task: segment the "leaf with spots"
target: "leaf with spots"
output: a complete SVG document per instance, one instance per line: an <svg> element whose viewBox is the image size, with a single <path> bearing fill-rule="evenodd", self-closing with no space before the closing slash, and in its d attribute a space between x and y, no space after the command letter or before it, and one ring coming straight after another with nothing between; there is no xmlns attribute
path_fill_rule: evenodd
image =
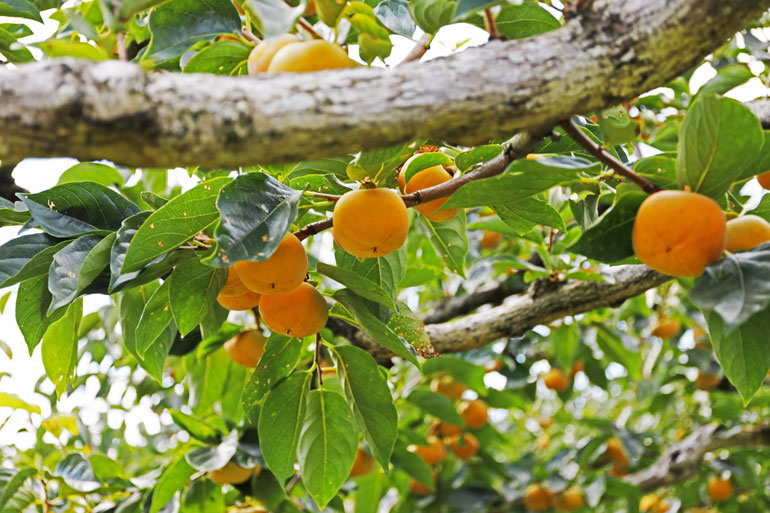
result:
<svg viewBox="0 0 770 513"><path fill-rule="evenodd" d="M134 235L127 250L120 270L122 274L140 270L159 256L178 247L191 239L198 233L214 224L220 216L215 203L220 190L232 180L227 177L219 177L204 182L190 190L174 198L154 212L143 222Z"/></svg>
<svg viewBox="0 0 770 513"><path fill-rule="evenodd" d="M420 318L404 303L399 301L397 310L388 321L388 327L392 330L399 336L407 340L421 355L423 350L433 353L430 338L426 332L424 324Z"/></svg>
<svg viewBox="0 0 770 513"><path fill-rule="evenodd" d="M41 351L42 358L47 377L54 383L57 396L61 397L68 386L78 358L78 335L80 323L82 319L83 308L81 299L69 306L63 316L58 320L52 323L42 338Z"/></svg>
<svg viewBox="0 0 770 513"><path fill-rule="evenodd" d="M97 235L86 235L77 239L54 255L48 274L48 287L53 299L49 308L49 313L70 303L90 286L108 266L110 249L115 236L114 232L107 238ZM106 287L106 275L103 281Z"/></svg>
<svg viewBox="0 0 770 513"><path fill-rule="evenodd" d="M298 444L298 455L300 470L304 485L321 510L332 500L348 477L354 461L358 445L358 432L352 411L344 397L337 393L322 388L309 393L307 409Z"/></svg>
<svg viewBox="0 0 770 513"><path fill-rule="evenodd" d="M302 346L301 342L297 339L278 334L272 334L268 339L265 345L264 352L260 360L243 392L242 400L245 412L249 412L254 405L262 399L266 392L272 388L280 379L289 375L295 367L299 359Z"/></svg>
<svg viewBox="0 0 770 513"><path fill-rule="evenodd" d="M201 263L201 261L196 259L177 265L168 280L169 284L169 302L171 311L181 334L185 336L200 324L209 308L216 300L217 295L224 285L226 277L226 271L212 268Z"/></svg>

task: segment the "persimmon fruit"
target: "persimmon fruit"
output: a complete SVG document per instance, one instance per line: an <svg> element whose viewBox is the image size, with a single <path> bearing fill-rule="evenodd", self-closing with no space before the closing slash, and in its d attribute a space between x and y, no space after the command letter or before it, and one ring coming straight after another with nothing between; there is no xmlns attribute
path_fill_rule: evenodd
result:
<svg viewBox="0 0 770 513"><path fill-rule="evenodd" d="M626 467L629 463L629 459L625 448L621 440L615 437L614 437L607 440L606 447L606 454L608 459L615 464L621 467Z"/></svg>
<svg viewBox="0 0 770 513"><path fill-rule="evenodd" d="M381 257L398 250L406 240L409 229L409 219L407 209L401 197L391 189L376 188L374 189L361 189L347 192L336 202L333 213L334 222L332 232L335 241L342 249L355 256L365 258Z"/></svg>
<svg viewBox="0 0 770 513"><path fill-rule="evenodd" d="M284 34L278 36L263 40L250 52L247 63L247 67L249 75L254 75L260 73L267 72L271 61L277 52L286 45L294 43L298 43L302 41L299 37L291 34Z"/></svg>
<svg viewBox="0 0 770 513"><path fill-rule="evenodd" d="M571 512L580 509L584 504L584 498L582 490L577 486L570 486L570 487L558 494L556 496L554 500L554 510L562 512Z"/></svg>
<svg viewBox="0 0 770 513"><path fill-rule="evenodd" d="M357 451L353 466L348 477L358 477L369 474L373 469L375 465L375 461L372 455L371 455L360 446Z"/></svg>
<svg viewBox="0 0 770 513"><path fill-rule="evenodd" d="M417 495L429 495L433 493L433 492L430 488L413 478L410 478L409 484L411 492Z"/></svg>
<svg viewBox="0 0 770 513"><path fill-rule="evenodd" d="M402 167L398 179L400 190L406 194L410 194L420 190L439 185L452 179L452 175L441 165L432 166L419 171L412 176L406 184L405 180L405 176L404 172L412 160L423 154L416 154L405 162ZM416 205L414 208L431 221L436 222L445 222L456 216L459 211L458 209L443 209L439 210L448 199L448 196Z"/></svg>
<svg viewBox="0 0 770 513"><path fill-rule="evenodd" d="M767 190L770 190L770 172L766 172L756 176L757 180L762 187Z"/></svg>
<svg viewBox="0 0 770 513"><path fill-rule="evenodd" d="M648 494L643 496L640 500L639 505L639 510L643 513L653 511L657 508L660 503L660 499L658 495L654 494Z"/></svg>
<svg viewBox="0 0 770 513"><path fill-rule="evenodd" d="M224 346L226 352L231 359L240 365L251 368L256 367L264 351L264 347L267 340L262 333L257 330L247 330L240 333L226 342Z"/></svg>
<svg viewBox="0 0 770 513"><path fill-rule="evenodd" d="M445 447L438 437L434 436L428 436L427 441L427 445L410 444L407 448L408 451L418 455L428 464L432 465L445 459L447 455Z"/></svg>
<svg viewBox="0 0 770 513"><path fill-rule="evenodd" d="M543 376L543 380L546 387L558 392L562 392L568 389L570 384L570 380L566 374L559 368L552 368Z"/></svg>
<svg viewBox="0 0 770 513"><path fill-rule="evenodd" d="M267 259L260 262L240 261L235 264L240 279L249 290L262 294L278 294L288 292L295 289L303 282L307 275L307 254L299 239L292 233L287 233L283 237L273 254Z"/></svg>
<svg viewBox="0 0 770 513"><path fill-rule="evenodd" d="M732 252L743 250L749 250L763 243L770 241L770 223L761 217L754 215L744 215L727 221L726 228L726 250Z"/></svg>
<svg viewBox="0 0 770 513"><path fill-rule="evenodd" d="M217 295L217 302L223 307L232 311L242 311L249 310L257 306L260 301L260 294L247 290L244 294L236 296L227 296Z"/></svg>
<svg viewBox="0 0 770 513"><path fill-rule="evenodd" d="M466 432L463 436L454 438L450 443L450 449L456 456L462 460L467 460L474 456L478 451L480 444L477 438L471 433Z"/></svg>
<svg viewBox="0 0 770 513"><path fill-rule="evenodd" d="M485 426L488 422L488 407L482 400L473 400L471 401L465 401L460 405L459 412L462 416L466 426L470 429L479 429Z"/></svg>
<svg viewBox="0 0 770 513"><path fill-rule="evenodd" d="M714 390L720 384L722 380L722 376L711 372L699 371L698 375L695 382L696 386L699 390L708 391Z"/></svg>
<svg viewBox="0 0 770 513"><path fill-rule="evenodd" d="M524 499L525 507L531 511L544 511L552 507L554 500L554 493L546 486L539 484L531 484L525 489Z"/></svg>
<svg viewBox="0 0 770 513"><path fill-rule="evenodd" d="M654 193L645 199L637 212L632 234L633 249L637 257L651 268L664 274L679 277L697 277L702 274L705 266L714 262L720 258L725 248L726 217L720 206L712 199L704 195L687 191L677 191L667 190Z"/></svg>
<svg viewBox="0 0 770 513"><path fill-rule="evenodd" d="M243 295L250 290L243 284L234 265L228 269L226 281L223 287L219 292L218 295L224 297L230 297Z"/></svg>
<svg viewBox="0 0 770 513"><path fill-rule="evenodd" d="M723 501L727 500L733 496L734 491L732 483L727 479L712 477L708 482L707 486L709 495L713 501Z"/></svg>
<svg viewBox="0 0 770 513"><path fill-rule="evenodd" d="M461 436L462 429L460 426L454 425L446 422L440 421L434 425L433 430L434 433L443 438L452 438Z"/></svg>
<svg viewBox="0 0 770 513"><path fill-rule="evenodd" d="M219 485L230 484L239 484L246 481L255 473L259 472L260 467L256 467L255 469L248 469L242 467L231 461L222 467L222 468L208 472L208 477L215 483Z"/></svg>
<svg viewBox="0 0 770 513"><path fill-rule="evenodd" d="M443 395L453 401L459 400L466 389L466 386L456 381L449 375L442 375L444 376L437 377L432 380L430 386L431 391Z"/></svg>
<svg viewBox="0 0 770 513"><path fill-rule="evenodd" d="M313 40L294 42L284 45L275 52L267 68L267 73L293 72L298 73L313 72L326 70L358 67L357 63L348 56L347 52L338 45L324 40L317 39Z"/></svg>
<svg viewBox="0 0 770 513"><path fill-rule="evenodd" d="M318 333L325 325L328 319L328 306L322 294L314 287L308 283L303 283L298 287L286 293L262 296L259 306L260 316L271 331L294 337L304 337Z"/></svg>
<svg viewBox="0 0 770 513"><path fill-rule="evenodd" d="M664 318L660 319L652 331L652 335L664 339L668 339L673 337L678 334L681 328L681 323L678 319Z"/></svg>
<svg viewBox="0 0 770 513"><path fill-rule="evenodd" d="M502 238L502 234L501 233L489 230L484 230L480 244L482 249L495 249L499 244Z"/></svg>

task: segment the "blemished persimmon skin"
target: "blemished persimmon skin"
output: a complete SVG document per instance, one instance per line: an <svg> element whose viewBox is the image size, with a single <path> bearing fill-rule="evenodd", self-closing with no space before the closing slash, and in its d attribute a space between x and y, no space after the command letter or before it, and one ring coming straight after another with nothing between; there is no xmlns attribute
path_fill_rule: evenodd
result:
<svg viewBox="0 0 770 513"><path fill-rule="evenodd" d="M279 49L273 56L267 69L267 73L295 72L300 73L345 68L357 67L358 63L349 58L347 52L336 44L317 39L308 41L302 41L288 44Z"/></svg>
<svg viewBox="0 0 770 513"><path fill-rule="evenodd" d="M349 475L349 477L358 477L369 474L373 469L375 465L375 459L367 452L363 448L359 447L357 451L353 466Z"/></svg>
<svg viewBox="0 0 770 513"><path fill-rule="evenodd" d="M293 337L304 337L318 333L325 325L328 319L328 306L322 294L314 287L308 283L303 283L298 287L286 293L262 296L259 305L260 316L271 331Z"/></svg>
<svg viewBox="0 0 770 513"><path fill-rule="evenodd" d="M764 219L755 215L744 215L728 221L726 225L726 250L732 252L743 250L749 250L763 243L770 241L770 224Z"/></svg>
<svg viewBox="0 0 770 513"><path fill-rule="evenodd" d="M342 249L355 256L365 258L382 257L399 249L406 240L409 228L409 219L407 209L401 197L391 189L376 188L374 189L361 189L347 192L336 202L333 214L334 221L332 232L335 241Z"/></svg>
<svg viewBox="0 0 770 513"><path fill-rule="evenodd" d="M254 470L241 467L232 462L228 462L225 466L217 470L209 471L208 476L213 482L219 485L230 484L239 484L248 480L254 472Z"/></svg>
<svg viewBox="0 0 770 513"><path fill-rule="evenodd" d="M260 262L240 261L235 264L239 276L244 285L250 290L262 294L279 294L291 291L299 286L307 276L307 255L304 248L298 238L293 233L287 233L282 239L274 253L266 260Z"/></svg>
<svg viewBox="0 0 770 513"><path fill-rule="evenodd" d="M239 296L245 294L249 290L242 282L235 267L231 266L228 270L228 272L225 284L218 294L221 296Z"/></svg>
<svg viewBox="0 0 770 513"><path fill-rule="evenodd" d="M413 175L409 181L404 187L405 180L404 171L408 164L415 156L405 162L399 175L398 181L402 192L408 194L444 183L452 178L451 174L447 172L443 166L439 165L433 166L422 170ZM439 210L448 199L448 197L444 197L414 206L414 208L431 221L436 222L445 222L456 216L459 211L458 209L445 209Z"/></svg>
<svg viewBox="0 0 770 513"><path fill-rule="evenodd" d="M244 294L236 296L223 296L219 295L217 298L217 302L223 307L232 311L242 311L249 310L257 306L260 301L260 294L247 290Z"/></svg>
<svg viewBox="0 0 770 513"><path fill-rule="evenodd" d="M666 190L655 193L644 200L637 213L632 234L634 252L639 259L653 269L664 274L679 277L697 277L702 274L705 266L719 260L725 248L726 217L720 206L713 200L707 196L691 192Z"/></svg>
<svg viewBox="0 0 770 513"><path fill-rule="evenodd" d="M532 511L544 511L552 507L554 499L554 494L548 487L538 484L530 484L525 491L524 500L526 508Z"/></svg>
<svg viewBox="0 0 770 513"><path fill-rule="evenodd" d="M471 401L467 401L461 404L459 411L463 418L466 426L470 429L479 429L485 426L488 422L488 407L483 401L477 400L473 400Z"/></svg>
<svg viewBox="0 0 770 513"><path fill-rule="evenodd" d="M766 172L757 176L757 179L760 185L765 189L770 190L770 172Z"/></svg>
<svg viewBox="0 0 770 513"><path fill-rule="evenodd" d="M257 330L246 330L227 341L224 345L225 351L232 360L241 365L250 368L256 367L264 351L264 347L267 340L262 333Z"/></svg>
<svg viewBox="0 0 770 513"><path fill-rule="evenodd" d="M480 444L477 438L472 434L466 432L461 438L459 437L455 438L450 444L450 448L455 455L462 460L467 460L474 456L478 451Z"/></svg>
<svg viewBox="0 0 770 513"><path fill-rule="evenodd" d="M247 67L249 75L254 75L260 73L267 72L269 66L274 56L280 49L289 44L301 42L301 39L294 35L290 34L284 34L279 36L262 41L250 52L247 63Z"/></svg>

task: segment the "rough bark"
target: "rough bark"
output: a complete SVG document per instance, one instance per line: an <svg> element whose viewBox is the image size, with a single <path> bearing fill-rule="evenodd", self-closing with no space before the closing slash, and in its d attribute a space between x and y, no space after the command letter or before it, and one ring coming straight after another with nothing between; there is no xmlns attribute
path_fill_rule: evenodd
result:
<svg viewBox="0 0 770 513"><path fill-rule="evenodd" d="M706 454L720 449L739 446L762 445L770 446L770 428L766 426L759 428L737 428L729 430L725 430L716 425L707 425L699 428L682 441L669 447L653 465L641 471L625 477L625 481L638 487L643 491L651 491L664 486L668 486L688 480L695 475Z"/></svg>
<svg viewBox="0 0 770 513"><path fill-rule="evenodd" d="M575 315L603 307L617 307L626 300L663 283L672 278L660 274L642 265L625 265L612 268L610 280L603 282L569 281L561 283L537 282L525 293L511 296L501 305L451 321L426 325L425 329L435 350L439 353L461 352L484 346L498 339L521 335L535 326L548 323L566 316ZM379 358L393 355L362 332L335 321L331 328Z"/></svg>
<svg viewBox="0 0 770 513"><path fill-rule="evenodd" d="M194 165L212 168L229 168L257 163L296 161L343 154L428 137L475 145L528 128L550 125L571 116L619 103L666 82L693 66L705 55L770 6L770 0L597 0L558 30L530 39L507 42L496 41L445 58L422 63L408 63L393 70L371 69L340 70L313 74L242 78L161 73L147 75L136 65L115 61L96 63L58 59L0 71L0 159L70 156L85 160L104 159L133 166L168 167Z"/></svg>

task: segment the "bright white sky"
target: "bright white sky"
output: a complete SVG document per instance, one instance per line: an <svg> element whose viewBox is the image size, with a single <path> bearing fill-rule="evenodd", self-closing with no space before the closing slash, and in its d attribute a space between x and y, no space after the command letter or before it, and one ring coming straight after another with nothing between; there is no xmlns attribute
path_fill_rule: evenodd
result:
<svg viewBox="0 0 770 513"><path fill-rule="evenodd" d="M13 362L0 351L0 375L7 372L10 376L0 377L0 391L16 394L28 402L40 406L43 415L32 415L32 422L36 426L51 413L47 400L34 393L34 385L44 373L39 345L31 357L15 322L15 287L0 291L0 296L10 290L14 291L0 320L0 339L12 349ZM14 176L19 185L33 192L45 190L55 185L61 173L77 161L70 159L26 159L15 169ZM485 31L466 24L459 24L441 29L424 59L429 59L449 54L458 48L483 44L489 37ZM95 420L94 413L108 411L109 407L103 400L93 400L100 384L93 378L82 388L59 402L57 408L58 412L67 412L78 406L85 421ZM27 425L30 417L25 411L14 412L9 408L0 407L0 425L11 417L0 430L0 441L13 443L20 447L29 447L34 441L34 435L17 432ZM136 442L140 440L137 426L143 422L148 432L153 433L160 429L159 418L151 411L149 401L124 416L128 427L127 438ZM0 23L28 23L35 33L24 42L46 40L56 29L56 23L43 14L45 24L12 18L0 17ZM748 101L766 94L766 88L757 77L737 88L726 95L742 101ZM410 50L413 44L406 38L393 36L394 47L392 56L387 60L388 65L398 63ZM714 69L708 63L698 69L691 79L690 86L693 92L715 75ZM171 171L171 181L189 189L194 183L182 169ZM87 312L94 311L107 300L106 296L86 297L85 308ZM0 245L17 235L17 227L0 228ZM753 180L743 191L758 199L763 189ZM121 413L110 418L110 424L116 427L124 419ZM84 374L89 364L84 360L78 368L78 374ZM755 63L751 66L757 74L761 68L761 64ZM53 386L46 380L45 391L53 390ZM106 371L109 366L108 356L102 370ZM648 147L647 153L653 153L653 149ZM418 30L415 39L422 34Z"/></svg>

